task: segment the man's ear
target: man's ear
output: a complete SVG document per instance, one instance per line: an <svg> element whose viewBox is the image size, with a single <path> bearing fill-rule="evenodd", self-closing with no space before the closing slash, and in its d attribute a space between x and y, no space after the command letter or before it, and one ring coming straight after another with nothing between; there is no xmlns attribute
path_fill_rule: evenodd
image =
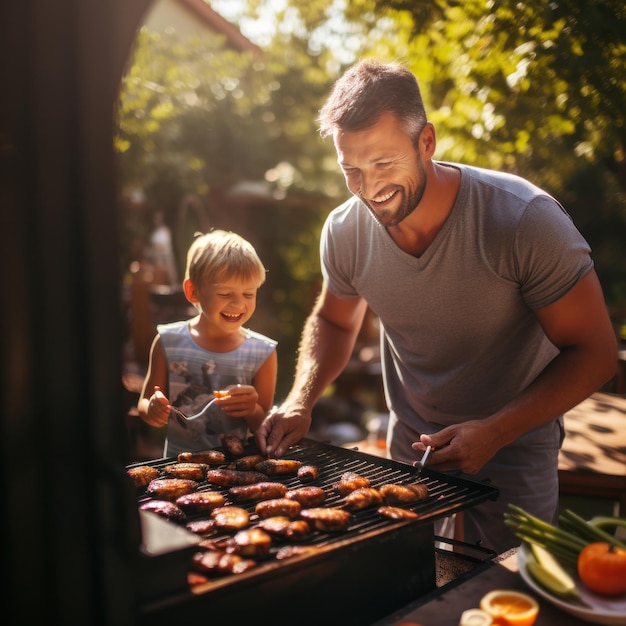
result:
<svg viewBox="0 0 626 626"><path fill-rule="evenodd" d="M198 297L196 289L194 285L191 280L187 278L183 282L183 289L185 296L190 303L195 304L199 302Z"/></svg>
<svg viewBox="0 0 626 626"><path fill-rule="evenodd" d="M427 122L420 135L419 143L421 154L423 159L429 159L433 157L436 147L436 134L434 126L431 122Z"/></svg>

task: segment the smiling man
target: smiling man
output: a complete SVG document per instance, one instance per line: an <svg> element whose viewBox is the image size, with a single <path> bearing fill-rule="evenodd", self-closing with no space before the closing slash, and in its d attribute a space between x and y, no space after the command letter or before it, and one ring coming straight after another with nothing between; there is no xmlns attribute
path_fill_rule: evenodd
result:
<svg viewBox="0 0 626 626"><path fill-rule="evenodd" d="M564 432L561 415L592 393L614 374L617 361L616 341L587 244L562 206L544 191L525 180L512 175L434 160L437 132L426 116L416 77L403 66L364 59L348 70L337 82L319 115L321 135L333 137L339 163L353 197L330 213L321 237L322 291L304 329L294 384L283 404L268 416L257 433L261 449L279 456L309 431L312 408L328 385L339 375L350 357L367 305L380 317L383 382L390 415L387 444L392 459L413 464L428 445L433 447L428 466L441 471L460 471L477 480L489 480L500 489L500 499L470 508L464 515L464 540L501 551L520 543L502 522L508 501L551 523L558 513L558 453Z"/></svg>

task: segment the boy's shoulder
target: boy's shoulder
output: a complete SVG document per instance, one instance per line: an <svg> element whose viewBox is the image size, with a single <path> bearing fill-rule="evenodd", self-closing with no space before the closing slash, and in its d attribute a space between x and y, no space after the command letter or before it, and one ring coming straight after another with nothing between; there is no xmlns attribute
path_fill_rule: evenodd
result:
<svg viewBox="0 0 626 626"><path fill-rule="evenodd" d="M276 347L278 342L275 340L260 333L246 328L241 329L245 332L247 342L248 341L255 342L259 342L272 347Z"/></svg>

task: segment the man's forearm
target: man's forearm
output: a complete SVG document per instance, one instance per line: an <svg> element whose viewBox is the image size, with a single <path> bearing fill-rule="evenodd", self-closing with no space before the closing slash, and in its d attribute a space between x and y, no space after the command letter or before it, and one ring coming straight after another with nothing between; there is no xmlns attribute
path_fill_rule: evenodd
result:
<svg viewBox="0 0 626 626"><path fill-rule="evenodd" d="M314 312L307 319L300 344L294 383L287 400L296 402L310 411L326 389L339 375L345 367L352 353L358 333L359 328L349 330L335 326Z"/></svg>

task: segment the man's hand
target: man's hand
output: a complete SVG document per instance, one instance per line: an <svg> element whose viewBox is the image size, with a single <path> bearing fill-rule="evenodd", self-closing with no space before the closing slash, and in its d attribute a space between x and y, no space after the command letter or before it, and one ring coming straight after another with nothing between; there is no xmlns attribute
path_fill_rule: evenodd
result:
<svg viewBox="0 0 626 626"><path fill-rule="evenodd" d="M472 420L464 423L450 426L430 435L425 434L421 435L420 440L411 444L414 450L423 452L429 444L433 449L428 460L428 467L440 471L461 471L468 474L476 474L495 455L499 448L489 433L489 427L481 420Z"/></svg>
<svg viewBox="0 0 626 626"><path fill-rule="evenodd" d="M309 413L300 408L291 408L284 404L280 407L273 409L268 415L255 433L256 442L261 452L269 457L273 456L280 457L286 452L289 447L302 439L308 432L312 421Z"/></svg>

